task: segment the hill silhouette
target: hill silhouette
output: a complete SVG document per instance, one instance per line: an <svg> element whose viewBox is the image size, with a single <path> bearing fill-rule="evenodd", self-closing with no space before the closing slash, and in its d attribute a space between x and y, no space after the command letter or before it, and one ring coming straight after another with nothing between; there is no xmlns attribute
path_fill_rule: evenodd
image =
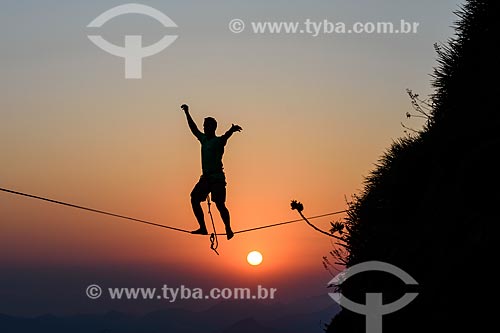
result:
<svg viewBox="0 0 500 333"><path fill-rule="evenodd" d="M397 140L380 159L376 167L366 179L363 192L353 197L345 224L349 233L346 237L348 254L345 260L348 266L370 260L384 261L402 268L419 282L418 298L401 311L383 316L383 332L400 332L485 330L496 325L491 302L495 301L492 294L497 285L494 272L499 241L495 226L499 220L496 205L500 202L498 168L496 158L500 150L500 120L498 102L500 88L496 81L499 76L496 46L500 36L497 20L500 10L499 1L469 0L456 13L455 36L444 45L436 46L438 63L434 71L432 84L435 89L428 105L427 122L422 130ZM365 294L369 289L384 293L384 304L399 298L404 291L404 287L394 282L388 283L385 275L372 273L347 280L341 287L342 294L363 304ZM365 332L365 317L343 309L326 328L327 333ZM418 108L419 96L410 94Z"/></svg>
<svg viewBox="0 0 500 333"><path fill-rule="evenodd" d="M111 311L104 313L92 313L68 315L55 315L49 314L33 317L20 317L0 314L0 332L17 333L30 333L35 332L46 333L95 333L99 332L116 333L151 333L164 332L187 333L209 332L214 333L251 332L274 333L301 333L311 331L321 331L322 323L334 313L339 312L339 307L326 294L301 300L289 303L266 303L255 301L239 300L229 300L217 303L204 310L198 311L181 308L168 308L142 314L127 313L116 311Z"/></svg>
<svg viewBox="0 0 500 333"><path fill-rule="evenodd" d="M279 333L276 330L269 328L263 326L254 319L252 318L248 318L240 321L236 323L230 327L224 330L222 333L253 333L257 332L264 333Z"/></svg>

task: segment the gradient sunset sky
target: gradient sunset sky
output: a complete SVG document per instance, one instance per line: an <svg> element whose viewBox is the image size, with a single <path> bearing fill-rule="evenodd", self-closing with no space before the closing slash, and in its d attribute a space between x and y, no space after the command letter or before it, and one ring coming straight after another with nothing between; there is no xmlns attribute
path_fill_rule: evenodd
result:
<svg viewBox="0 0 500 333"><path fill-rule="evenodd" d="M0 83L0 187L21 191L186 229L197 228L188 197L201 172L199 143L189 131L180 104L187 103L200 129L204 116L216 117L220 135L234 123L243 126L243 132L234 134L226 148L224 163L228 184L228 204L234 231L299 218L290 208L290 199L301 200L308 216L346 209L346 199L360 191L365 177L390 142L404 134L401 122L418 129L423 123L404 119L411 106L404 89L409 88L424 96L432 92L430 85L432 69L437 63L433 43L446 41L453 33L454 12L462 1L455 0L257 1L140 1L167 14L179 27L167 29L149 17L131 14L111 20L97 32L114 44L123 45L123 35L141 34L147 46L169 33L180 36L167 50L143 60L143 79L124 80L124 61L97 48L86 36L97 30L86 27L97 15L126 1L4 0L0 12L1 78ZM0 192L0 313L33 314L96 309L84 296L85 285L100 282L109 286L139 286L161 283L199 287L262 285L278 288L278 302L326 293L330 276L322 267L321 258L333 248L330 240L302 223L236 235L231 242L220 237L219 257L210 250L208 237L194 236L15 196ZM228 30L228 22L235 18L250 21L329 21L351 24L358 21L420 22L417 35L360 35L254 34L247 30L237 35ZM252 267L246 263L246 255L254 249L263 252L263 265ZM327 229L332 218L314 220L319 227ZM218 212L214 209L217 229L224 230Z"/></svg>

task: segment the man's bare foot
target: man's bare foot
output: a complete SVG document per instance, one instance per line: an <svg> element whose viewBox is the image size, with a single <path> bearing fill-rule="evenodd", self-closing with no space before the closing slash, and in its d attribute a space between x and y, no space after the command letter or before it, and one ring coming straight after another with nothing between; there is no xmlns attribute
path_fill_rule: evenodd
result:
<svg viewBox="0 0 500 333"><path fill-rule="evenodd" d="M231 229L230 229L226 229L227 240L228 239L229 241L232 237L233 239L234 233Z"/></svg>
<svg viewBox="0 0 500 333"><path fill-rule="evenodd" d="M207 229L205 229L199 228L199 229L192 231L191 230L191 234L197 234L204 235L208 235L208 233Z"/></svg>

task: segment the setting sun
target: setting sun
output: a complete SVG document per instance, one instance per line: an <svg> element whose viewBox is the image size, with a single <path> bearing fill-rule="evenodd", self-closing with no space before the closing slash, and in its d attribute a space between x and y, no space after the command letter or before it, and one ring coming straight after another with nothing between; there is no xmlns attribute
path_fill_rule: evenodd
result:
<svg viewBox="0 0 500 333"><path fill-rule="evenodd" d="M261 264L263 258L261 253L257 251L251 251L247 256L247 260L249 264L255 266Z"/></svg>

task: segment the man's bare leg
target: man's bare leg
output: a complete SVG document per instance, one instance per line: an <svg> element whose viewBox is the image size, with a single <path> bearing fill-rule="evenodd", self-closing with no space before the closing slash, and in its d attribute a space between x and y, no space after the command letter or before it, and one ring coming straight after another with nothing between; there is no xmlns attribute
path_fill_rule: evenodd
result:
<svg viewBox="0 0 500 333"><path fill-rule="evenodd" d="M193 211L196 218L200 226L200 228L196 230L191 232L193 234L197 234L208 235L208 233L204 219L204 214L203 210L201 206L201 201L191 198L191 202Z"/></svg>
<svg viewBox="0 0 500 333"><path fill-rule="evenodd" d="M216 206L220 213L222 219L225 225L226 232L227 238L228 240L232 238L234 235L230 225L230 215L228 210L224 203L217 203L216 201Z"/></svg>

